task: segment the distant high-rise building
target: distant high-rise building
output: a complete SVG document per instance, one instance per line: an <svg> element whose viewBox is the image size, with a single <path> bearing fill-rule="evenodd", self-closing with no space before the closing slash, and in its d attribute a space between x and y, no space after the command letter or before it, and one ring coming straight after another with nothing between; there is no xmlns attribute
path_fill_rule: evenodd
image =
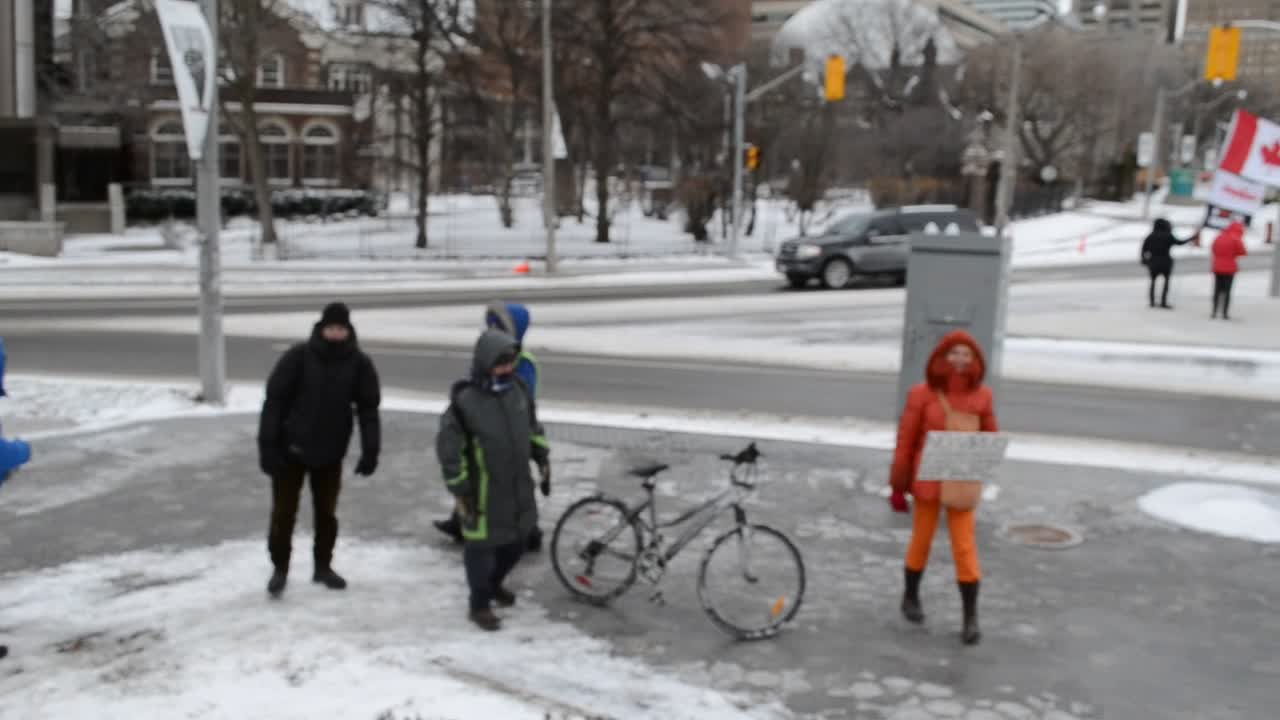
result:
<svg viewBox="0 0 1280 720"><path fill-rule="evenodd" d="M1057 0L967 0L968 4L1015 30L1037 24L1045 18L1055 18L1060 14Z"/></svg>
<svg viewBox="0 0 1280 720"><path fill-rule="evenodd" d="M1207 49L1208 34L1211 27L1241 20L1261 20L1280 21L1280 0L1197 0L1187 3L1185 23L1182 39L1187 52L1194 60L1202 62ZM1272 88L1280 86L1280 33L1273 31L1243 30L1237 75L1241 81L1266 83Z"/></svg>

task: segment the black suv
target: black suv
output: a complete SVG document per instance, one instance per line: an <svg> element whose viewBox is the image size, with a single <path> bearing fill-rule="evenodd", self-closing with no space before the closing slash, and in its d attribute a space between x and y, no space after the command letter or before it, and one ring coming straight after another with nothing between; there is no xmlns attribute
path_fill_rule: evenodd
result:
<svg viewBox="0 0 1280 720"><path fill-rule="evenodd" d="M844 288L857 275L891 276L899 284L905 283L910 235L922 231L932 222L941 233L947 231L952 224L961 232L980 232L978 217L972 211L948 205L923 205L883 209L848 215L833 221L822 235L789 240L782 243L776 259L777 270L785 275L792 287L803 288L815 277L827 288Z"/></svg>

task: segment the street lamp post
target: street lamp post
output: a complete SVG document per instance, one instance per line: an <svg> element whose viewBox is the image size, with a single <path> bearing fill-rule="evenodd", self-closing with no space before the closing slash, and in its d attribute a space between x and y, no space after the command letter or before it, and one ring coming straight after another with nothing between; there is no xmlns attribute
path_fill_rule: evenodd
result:
<svg viewBox="0 0 1280 720"><path fill-rule="evenodd" d="M220 202L219 123L218 86L216 80L209 90L208 126L197 176L197 204L198 222L201 239L199 269L199 317L198 366L201 379L203 402L218 405L225 403L226 351L222 322L223 302L220 281L220 237L221 213ZM208 23L213 46L206 62L217 63L219 55L219 17L218 0L201 0L202 8Z"/></svg>
<svg viewBox="0 0 1280 720"><path fill-rule="evenodd" d="M731 259L737 257L741 235L745 141L746 68L746 64L739 64L731 71L734 83L734 104L735 108L733 142L733 175L732 220L731 234L728 255Z"/></svg>
<svg viewBox="0 0 1280 720"><path fill-rule="evenodd" d="M546 237L546 272L553 275L557 270L558 261L556 243L556 228L558 217L558 206L556 200L554 142L553 138L554 112L552 40L552 0L543 0L542 5L543 81L542 136L543 154L543 188L544 222Z"/></svg>

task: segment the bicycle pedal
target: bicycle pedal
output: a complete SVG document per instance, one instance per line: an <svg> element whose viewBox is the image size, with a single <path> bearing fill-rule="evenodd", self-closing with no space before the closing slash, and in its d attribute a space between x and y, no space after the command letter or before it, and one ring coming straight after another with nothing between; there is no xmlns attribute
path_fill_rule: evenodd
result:
<svg viewBox="0 0 1280 720"><path fill-rule="evenodd" d="M663 593L660 591L654 593L649 599L650 602L659 606L665 606L665 599Z"/></svg>

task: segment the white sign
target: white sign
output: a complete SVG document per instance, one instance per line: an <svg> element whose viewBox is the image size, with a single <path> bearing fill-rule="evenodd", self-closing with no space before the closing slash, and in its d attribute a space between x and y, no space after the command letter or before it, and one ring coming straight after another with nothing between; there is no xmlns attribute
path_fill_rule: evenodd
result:
<svg viewBox="0 0 1280 720"><path fill-rule="evenodd" d="M1153 133L1149 132L1142 132L1139 137L1137 149L1137 163L1139 167L1147 168L1152 166L1155 150L1155 139Z"/></svg>
<svg viewBox="0 0 1280 720"><path fill-rule="evenodd" d="M1207 171L1213 170L1217 167L1218 157L1218 150L1214 147L1210 147L1205 150L1204 159L1204 169Z"/></svg>
<svg viewBox="0 0 1280 720"><path fill-rule="evenodd" d="M205 17L196 3L183 0L155 0L156 9L163 33L178 96L189 155L192 160L200 160L209 125L209 115L216 83L217 66L211 33Z"/></svg>
<svg viewBox="0 0 1280 720"><path fill-rule="evenodd" d="M1265 187L1222 170L1218 170L1214 175L1208 204L1246 215L1253 215L1260 209L1265 198Z"/></svg>
<svg viewBox="0 0 1280 720"><path fill-rule="evenodd" d="M922 480L995 482L1000 467L1004 460L1009 441L1008 436L998 433L934 432L928 433L918 476Z"/></svg>
<svg viewBox="0 0 1280 720"><path fill-rule="evenodd" d="M1267 121L1242 110L1237 110L1231 124L1222 154L1220 168L1251 181L1273 186L1280 186L1280 124Z"/></svg>
<svg viewBox="0 0 1280 720"><path fill-rule="evenodd" d="M1180 158L1183 165L1189 164L1194 160L1197 142L1195 136L1191 135L1184 135L1181 140L1180 151Z"/></svg>

